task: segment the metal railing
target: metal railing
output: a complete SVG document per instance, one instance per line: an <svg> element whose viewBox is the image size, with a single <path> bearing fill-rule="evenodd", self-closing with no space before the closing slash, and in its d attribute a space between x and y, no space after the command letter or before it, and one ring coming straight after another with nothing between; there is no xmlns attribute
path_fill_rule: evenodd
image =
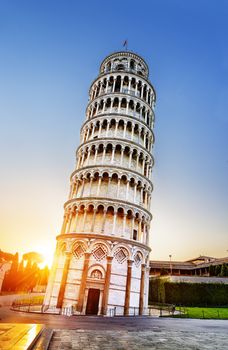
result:
<svg viewBox="0 0 228 350"><path fill-rule="evenodd" d="M11 309L16 311L33 312L38 312L38 313L42 312L43 303L44 297L39 297L33 296L29 297L29 296L26 298L19 298L14 300L11 306Z"/></svg>
<svg viewBox="0 0 228 350"><path fill-rule="evenodd" d="M124 72L122 73L126 72L130 73L137 74L147 79L147 74L142 72L141 70L131 69L133 68L124 67L121 69L119 69L114 67L111 69L107 69L101 74L107 74L113 72L117 72L119 73Z"/></svg>
<svg viewBox="0 0 228 350"><path fill-rule="evenodd" d="M76 307L73 306L58 308L55 306L43 305L43 298L36 298L32 297L25 299L16 299L12 304L11 309L15 311L31 312L40 313L46 313L59 315L70 316L85 315L85 309L81 312L77 311ZM179 314L183 314L183 317L187 317L187 312L183 307L182 310L176 309L175 305L171 304L163 304L155 303L140 311L139 307L129 307L128 311L126 316L149 316L153 317L174 316L178 313ZM105 316L112 317L121 316L125 315L125 311L123 306L115 306L111 307L108 307ZM103 311L99 308L96 315L103 315Z"/></svg>
<svg viewBox="0 0 228 350"><path fill-rule="evenodd" d="M108 87L107 90L103 88L98 95L94 97L94 99L102 96L108 94L112 93L116 94L114 93L126 94L130 94L131 96L141 98L140 92L138 91L133 90L128 88L123 87L123 88L118 90L117 92L117 90L113 91L113 87L111 86L112 87Z"/></svg>

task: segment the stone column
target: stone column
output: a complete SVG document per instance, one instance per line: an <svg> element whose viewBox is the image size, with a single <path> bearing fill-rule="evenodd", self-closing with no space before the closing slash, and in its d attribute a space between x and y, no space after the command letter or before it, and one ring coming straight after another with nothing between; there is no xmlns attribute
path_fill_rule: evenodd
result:
<svg viewBox="0 0 228 350"><path fill-rule="evenodd" d="M87 210L88 209L84 208L83 222L82 228L82 232L84 232L86 219L87 211Z"/></svg>
<svg viewBox="0 0 228 350"><path fill-rule="evenodd" d="M131 82L132 78L130 76L129 78L128 89L128 93L130 93L131 89Z"/></svg>
<svg viewBox="0 0 228 350"><path fill-rule="evenodd" d="M144 86L146 85L142 85L141 94L140 98L142 99L143 98L143 94Z"/></svg>
<svg viewBox="0 0 228 350"><path fill-rule="evenodd" d="M142 107L140 107L139 116L139 120L143 119L142 114Z"/></svg>
<svg viewBox="0 0 228 350"><path fill-rule="evenodd" d="M92 184L93 180L93 176L91 174L90 181L89 194L89 196L91 196Z"/></svg>
<svg viewBox="0 0 228 350"><path fill-rule="evenodd" d="M94 161L94 165L96 165L96 161L98 152L98 146L96 146L95 149L95 154Z"/></svg>
<svg viewBox="0 0 228 350"><path fill-rule="evenodd" d="M105 101L103 101L103 103L102 114L104 114L105 108Z"/></svg>
<svg viewBox="0 0 228 350"><path fill-rule="evenodd" d="M103 148L102 161L102 165L104 162L105 155L106 151L106 147L104 144Z"/></svg>
<svg viewBox="0 0 228 350"><path fill-rule="evenodd" d="M129 192L129 185L130 181L131 180L127 179L126 190L126 200L128 200Z"/></svg>
<svg viewBox="0 0 228 350"><path fill-rule="evenodd" d="M123 221L122 236L123 238L125 234L126 224L126 218L127 214L125 213L124 212Z"/></svg>
<svg viewBox="0 0 228 350"><path fill-rule="evenodd" d="M83 304L85 292L86 286L86 281L88 273L89 261L91 253L87 252L84 255L84 264L82 273L80 289L79 293L79 297L77 307L77 311L82 312L83 308Z"/></svg>
<svg viewBox="0 0 228 350"><path fill-rule="evenodd" d="M99 196L100 192L101 181L102 177L103 176L99 175L98 183L97 192L96 196Z"/></svg>
<svg viewBox="0 0 228 350"><path fill-rule="evenodd" d="M146 147L146 137L147 135L144 129L144 135L143 142L143 146Z"/></svg>
<svg viewBox="0 0 228 350"><path fill-rule="evenodd" d="M135 96L138 96L138 83L140 82L136 81L135 88Z"/></svg>
<svg viewBox="0 0 228 350"><path fill-rule="evenodd" d="M70 189L68 199L71 199L73 196L74 190L74 186L73 182L70 186Z"/></svg>
<svg viewBox="0 0 228 350"><path fill-rule="evenodd" d="M149 245L149 228L150 230L148 223L146 226L146 245Z"/></svg>
<svg viewBox="0 0 228 350"><path fill-rule="evenodd" d="M136 165L136 171L140 172L140 160L139 157L140 159L140 154L137 154Z"/></svg>
<svg viewBox="0 0 228 350"><path fill-rule="evenodd" d="M143 128L139 127L138 132L138 144L140 144L140 137L142 129Z"/></svg>
<svg viewBox="0 0 228 350"><path fill-rule="evenodd" d="M76 181L75 195L75 198L77 198L78 189L79 185L79 181L77 180Z"/></svg>
<svg viewBox="0 0 228 350"><path fill-rule="evenodd" d="M127 98L126 110L126 114L130 113L129 112L129 100Z"/></svg>
<svg viewBox="0 0 228 350"><path fill-rule="evenodd" d="M66 231L68 232L66 233L70 233L71 226L73 218L74 213L73 212L72 210L69 215L69 219L68 226Z"/></svg>
<svg viewBox="0 0 228 350"><path fill-rule="evenodd" d="M95 124L93 124L91 138L95 137L94 136L95 126Z"/></svg>
<svg viewBox="0 0 228 350"><path fill-rule="evenodd" d="M119 197L120 185L121 179L119 176L118 180L117 189L117 199Z"/></svg>
<svg viewBox="0 0 228 350"><path fill-rule="evenodd" d="M142 226L141 228L142 221L140 217L138 220L138 239L141 243L142 230Z"/></svg>
<svg viewBox="0 0 228 350"><path fill-rule="evenodd" d="M114 135L115 138L117 135L118 125L118 121L116 120L115 130Z"/></svg>
<svg viewBox="0 0 228 350"><path fill-rule="evenodd" d="M144 173L145 162L145 158L143 156L142 167L142 172Z"/></svg>
<svg viewBox="0 0 228 350"><path fill-rule="evenodd" d="M129 155L129 162L128 167L131 168L132 156L133 152L134 151L130 150Z"/></svg>
<svg viewBox="0 0 228 350"><path fill-rule="evenodd" d="M78 209L76 209L75 214L76 212L75 216L75 220L73 228L73 232L76 232L77 225L78 215Z"/></svg>
<svg viewBox="0 0 228 350"><path fill-rule="evenodd" d="M83 178L82 183L82 187L80 196L82 197L83 195L85 183L85 178Z"/></svg>
<svg viewBox="0 0 228 350"><path fill-rule="evenodd" d="M107 94L109 85L109 78L107 78L106 89L105 90L105 94Z"/></svg>
<svg viewBox="0 0 228 350"><path fill-rule="evenodd" d="M104 291L103 293L102 306L101 314L106 315L107 313L107 308L109 293L110 281L111 273L112 263L113 257L109 256L107 256L107 266L105 278Z"/></svg>
<svg viewBox="0 0 228 350"><path fill-rule="evenodd" d="M76 160L76 169L80 168L79 167L80 162L81 158L81 156L79 153Z"/></svg>
<svg viewBox="0 0 228 350"><path fill-rule="evenodd" d="M144 307L144 298L145 282L145 272L146 264L142 264L141 267L141 276L140 287L140 291L139 308L139 315L143 315Z"/></svg>
<svg viewBox="0 0 228 350"><path fill-rule="evenodd" d="M113 223L112 234L113 236L115 232L116 220L117 212L115 211L114 210Z"/></svg>
<svg viewBox="0 0 228 350"><path fill-rule="evenodd" d="M107 212L104 208L102 223L101 232L104 233L104 229L106 217L106 212Z"/></svg>
<svg viewBox="0 0 228 350"><path fill-rule="evenodd" d="M123 79L125 78L121 77L120 91L121 94L123 91L122 92L123 88Z"/></svg>
<svg viewBox="0 0 228 350"><path fill-rule="evenodd" d="M141 187L140 196L140 204L143 205L143 187Z"/></svg>
<svg viewBox="0 0 228 350"><path fill-rule="evenodd" d="M135 124L132 124L132 128L131 137L131 141L133 141L134 137L134 132Z"/></svg>
<svg viewBox="0 0 228 350"><path fill-rule="evenodd" d="M64 234L65 234L67 224L69 215L70 214L66 213L64 215L64 219L61 231L61 235Z"/></svg>
<svg viewBox="0 0 228 350"><path fill-rule="evenodd" d="M58 308L62 308L64 297L64 296L66 285L68 273L70 263L71 253L66 253L66 256L63 271L60 287L58 296L57 303L56 307Z"/></svg>
<svg viewBox="0 0 228 350"><path fill-rule="evenodd" d="M121 155L120 164L122 167L123 159L124 151L124 147L121 147Z"/></svg>
<svg viewBox="0 0 228 350"><path fill-rule="evenodd" d="M124 315L127 316L129 315L130 296L131 290L131 284L132 272L132 268L133 260L128 260L127 274L126 285L125 301L124 308Z"/></svg>
<svg viewBox="0 0 228 350"><path fill-rule="evenodd" d="M91 232L94 232L94 228L96 215L97 210L94 208L94 211L92 221L91 228Z"/></svg>
<svg viewBox="0 0 228 350"><path fill-rule="evenodd" d="M117 109L117 113L121 112L120 111L121 105L121 100L119 98L119 101Z"/></svg>
<svg viewBox="0 0 228 350"><path fill-rule="evenodd" d="M100 121L99 129L98 133L98 137L99 139L101 135L102 125L102 121ZM105 104L104 103L104 105L105 105Z"/></svg>
<svg viewBox="0 0 228 350"><path fill-rule="evenodd" d="M98 101L95 114L97 115L99 106L99 102Z"/></svg>
<svg viewBox="0 0 228 350"><path fill-rule="evenodd" d="M134 216L132 214L131 227L131 234L130 239L133 239L134 223L134 219L135 220Z"/></svg>
<svg viewBox="0 0 228 350"><path fill-rule="evenodd" d="M81 161L79 165L81 167L83 164L85 156L85 151L82 151L82 156Z"/></svg>
<svg viewBox="0 0 228 350"><path fill-rule="evenodd" d="M126 136L127 122L124 122L124 125L123 138L127 137Z"/></svg>
<svg viewBox="0 0 228 350"><path fill-rule="evenodd" d="M86 130L85 140L83 141L85 142L89 139L89 135L90 131L88 127Z"/></svg>
<svg viewBox="0 0 228 350"><path fill-rule="evenodd" d="M113 87L112 92L115 92L116 78L115 76L114 78Z"/></svg>
<svg viewBox="0 0 228 350"><path fill-rule="evenodd" d="M148 192L146 189L145 194L145 207L148 208Z"/></svg>
<svg viewBox="0 0 228 350"><path fill-rule="evenodd" d="M89 148L88 153L86 164L88 166L90 162L90 160L91 148Z"/></svg>
<svg viewBox="0 0 228 350"><path fill-rule="evenodd" d="M134 196L133 201L135 204L137 192L137 183L135 183L134 186Z"/></svg>
<svg viewBox="0 0 228 350"><path fill-rule="evenodd" d="M115 147L114 144L112 150L111 163L113 163L114 159L115 151Z"/></svg>
<svg viewBox="0 0 228 350"><path fill-rule="evenodd" d="M110 120L109 122L108 120L106 129L106 133L105 137L108 137L108 133L110 125Z"/></svg>

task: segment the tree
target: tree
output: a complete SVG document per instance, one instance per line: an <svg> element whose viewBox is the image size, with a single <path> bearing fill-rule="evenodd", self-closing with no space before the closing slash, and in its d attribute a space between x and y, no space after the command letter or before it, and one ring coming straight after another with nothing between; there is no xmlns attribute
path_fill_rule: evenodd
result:
<svg viewBox="0 0 228 350"><path fill-rule="evenodd" d="M220 276L223 277L227 277L228 275L228 268L226 264L224 263L221 268Z"/></svg>
<svg viewBox="0 0 228 350"><path fill-rule="evenodd" d="M18 254L17 252L14 256L14 259L11 266L9 280L10 284L9 285L11 291L15 291L17 284L18 276L17 274L19 265L18 258Z"/></svg>
<svg viewBox="0 0 228 350"><path fill-rule="evenodd" d="M219 276L221 272L221 265L216 265L215 270L215 276Z"/></svg>
<svg viewBox="0 0 228 350"><path fill-rule="evenodd" d="M47 285L48 281L49 271L48 266L45 266L41 271L40 285Z"/></svg>

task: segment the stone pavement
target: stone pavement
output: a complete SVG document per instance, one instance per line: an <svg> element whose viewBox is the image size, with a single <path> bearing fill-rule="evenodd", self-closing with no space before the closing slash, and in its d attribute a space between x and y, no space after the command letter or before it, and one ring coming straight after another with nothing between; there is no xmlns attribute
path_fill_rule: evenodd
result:
<svg viewBox="0 0 228 350"><path fill-rule="evenodd" d="M49 349L50 350L68 350L72 349L79 350L85 350L89 349L100 350L159 350L183 350L187 349L192 350L223 350L228 349L228 337L227 333L216 333L216 327L213 331L207 332L202 332L194 333L186 331L162 330L158 327L154 327L150 330L142 331L105 331L71 330L55 330Z"/></svg>

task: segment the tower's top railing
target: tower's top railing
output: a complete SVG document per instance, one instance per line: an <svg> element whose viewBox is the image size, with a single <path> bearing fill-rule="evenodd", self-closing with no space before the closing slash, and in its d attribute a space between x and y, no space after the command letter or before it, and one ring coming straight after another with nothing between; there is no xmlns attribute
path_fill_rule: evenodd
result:
<svg viewBox="0 0 228 350"><path fill-rule="evenodd" d="M130 51L119 51L121 52L116 52L111 54L104 59L101 64L100 69L100 74L106 73L114 71L125 71L131 73L136 73L148 79L149 73L149 69L147 64L142 57Z"/></svg>

